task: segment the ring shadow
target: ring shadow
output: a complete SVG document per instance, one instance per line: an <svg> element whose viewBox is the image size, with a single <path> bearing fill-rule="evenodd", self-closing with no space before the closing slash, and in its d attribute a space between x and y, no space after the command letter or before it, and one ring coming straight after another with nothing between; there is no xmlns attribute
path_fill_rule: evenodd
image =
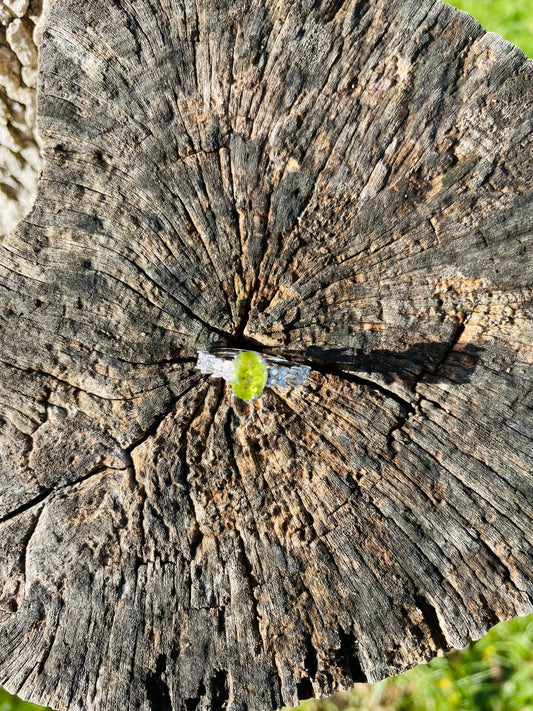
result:
<svg viewBox="0 0 533 711"><path fill-rule="evenodd" d="M466 344L459 349L448 343L432 343L424 342L414 344L405 351L396 351L380 349L367 353L357 352L349 348L324 348L313 345L305 350L305 357L316 371L333 374L351 373L355 376L379 375L383 383L389 385L393 383L400 384L409 389L414 389L421 378L428 377L434 382L444 381L462 384L470 382L473 373L484 349L476 345Z"/></svg>

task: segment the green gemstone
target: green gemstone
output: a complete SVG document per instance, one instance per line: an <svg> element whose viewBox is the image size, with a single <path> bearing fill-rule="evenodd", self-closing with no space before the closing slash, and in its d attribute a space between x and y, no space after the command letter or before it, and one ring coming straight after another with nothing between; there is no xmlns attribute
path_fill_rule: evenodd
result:
<svg viewBox="0 0 533 711"><path fill-rule="evenodd" d="M249 400L253 397L260 396L267 381L267 368L260 355L253 352L242 352L234 361L234 376L232 382L232 388L236 396L244 400Z"/></svg>

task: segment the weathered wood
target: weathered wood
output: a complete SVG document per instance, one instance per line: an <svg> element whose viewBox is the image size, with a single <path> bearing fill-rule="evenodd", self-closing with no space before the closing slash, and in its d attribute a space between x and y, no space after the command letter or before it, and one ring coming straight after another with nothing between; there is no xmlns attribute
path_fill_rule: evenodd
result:
<svg viewBox="0 0 533 711"><path fill-rule="evenodd" d="M261 711L392 674L483 634L495 621L533 611L532 346L531 152L531 62L517 49L448 5L426 1L273 2L57 0L41 49L38 118L45 160L34 210L2 244L0 253L1 423L0 446L0 683L21 696L62 710ZM252 406L237 402L223 383L203 378L194 368L196 349L219 342L247 345L313 365L309 387L289 392L271 388Z"/></svg>
<svg viewBox="0 0 533 711"><path fill-rule="evenodd" d="M0 240L30 211L35 199L37 177L40 166L39 138L36 127L37 48L41 41L41 31L46 22L52 0L0 0Z"/></svg>

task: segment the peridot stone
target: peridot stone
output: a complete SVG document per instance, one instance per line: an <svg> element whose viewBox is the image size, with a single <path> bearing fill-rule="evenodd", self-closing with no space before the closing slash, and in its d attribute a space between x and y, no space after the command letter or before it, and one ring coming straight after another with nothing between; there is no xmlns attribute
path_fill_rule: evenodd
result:
<svg viewBox="0 0 533 711"><path fill-rule="evenodd" d="M260 396L267 381L267 368L260 355L253 352L242 352L234 361L234 375L232 381L232 388L236 396L244 400L249 400L253 397Z"/></svg>

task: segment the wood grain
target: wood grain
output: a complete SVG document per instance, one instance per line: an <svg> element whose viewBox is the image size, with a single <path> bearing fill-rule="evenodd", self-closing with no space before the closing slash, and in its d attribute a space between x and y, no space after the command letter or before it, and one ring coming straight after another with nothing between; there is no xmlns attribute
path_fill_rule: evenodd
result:
<svg viewBox="0 0 533 711"><path fill-rule="evenodd" d="M0 245L0 530L0 681L9 691L59 710L261 711L391 675L482 635L494 622L533 611L532 359L533 355L531 208L531 62L517 49L450 6L430 1L234 2L159 0L56 0L39 54L38 124L45 156L34 209ZM224 383L203 377L194 369L196 350L216 344L250 347L312 365L309 386L292 391L270 388L253 404L238 402Z"/></svg>

